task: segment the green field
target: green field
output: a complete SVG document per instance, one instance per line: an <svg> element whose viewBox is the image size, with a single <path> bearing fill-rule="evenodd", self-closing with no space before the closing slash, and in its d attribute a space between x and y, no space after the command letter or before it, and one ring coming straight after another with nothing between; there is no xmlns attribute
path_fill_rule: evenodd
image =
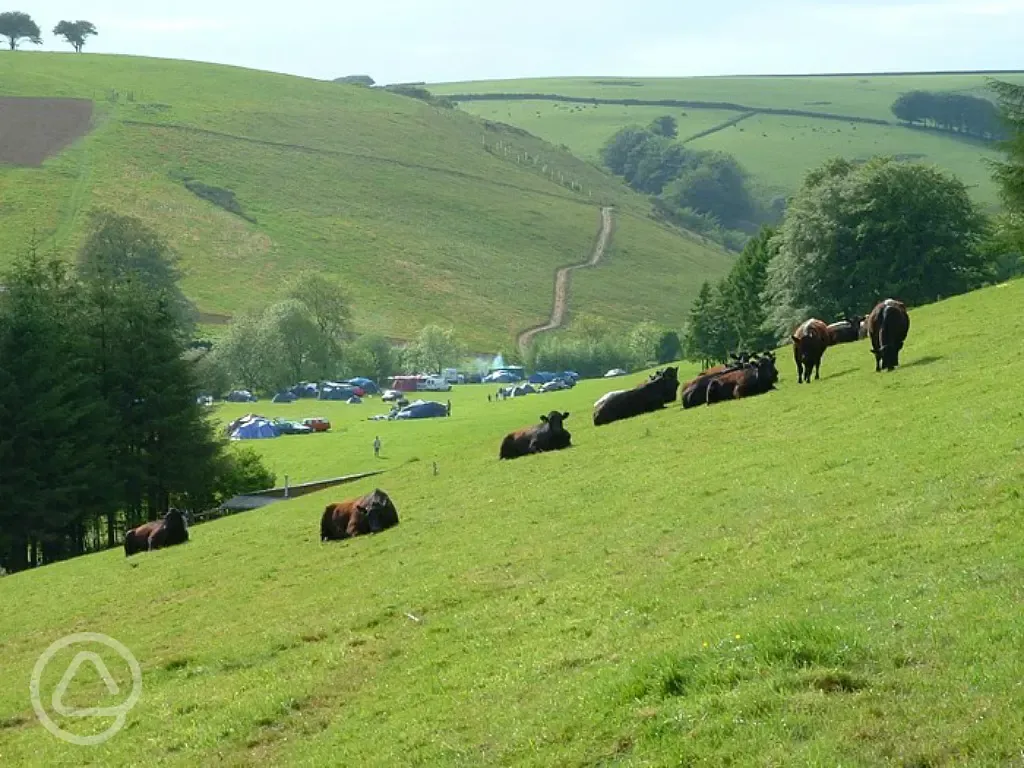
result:
<svg viewBox="0 0 1024 768"><path fill-rule="evenodd" d="M163 234L182 257L186 291L206 314L230 315L280 298L285 280L301 267L340 275L353 289L357 329L408 339L427 322L453 323L472 349L491 350L509 344L517 332L548 319L555 269L587 258L600 224L599 205L614 204L619 215L639 217L629 230L644 293L617 293L610 283L602 290L610 316L631 322L650 318L677 327L702 280L725 273L732 257L645 219L649 204L591 165L532 136L388 92L209 64L116 56L24 53L0 58L0 96L75 97L96 100L93 131L39 168L0 167L0 267L35 239L42 248L72 252L88 228L87 211L104 206L139 216ZM208 203L184 188L188 178L233 191L251 222ZM642 278L648 258L658 265L658 281ZM675 258L679 265L666 282L660 265ZM578 307L599 314L605 307Z"/></svg>
<svg viewBox="0 0 1024 768"><path fill-rule="evenodd" d="M1024 363L1005 343L1024 334L1024 280L914 310L900 370L877 375L866 342L827 351L821 381L799 387L784 349L778 392L686 413L676 407L595 430L589 423L590 405L601 393L641 379L583 382L576 390L491 404L483 387L456 387L451 418L414 423L368 423L380 403L231 406L217 413L224 419L243 411L332 418L335 432L256 443L276 468L294 481L385 466L380 478L195 527L188 545L126 560L120 552L103 553L0 579L0 760L6 765L724 765L1012 765L1024 740L1021 595L1024 497L1024 419L1019 392ZM27 693L35 658L51 643L70 631L104 632L137 654L144 674L143 695L124 732L88 751L58 741L37 725ZM403 522L380 536L327 545L318 542L318 518L326 502L377 486L393 495ZM572 450L505 463L495 458L502 434L554 408L571 411ZM109 705L98 679L73 683L67 700L78 706ZM64 667L55 663L43 677L43 691L54 687ZM375 462L369 445L376 433L384 440L383 459Z"/></svg>
<svg viewBox="0 0 1024 768"><path fill-rule="evenodd" d="M758 115L692 142L694 148L726 151L736 156L766 195L793 193L806 172L830 156L861 158L884 153L933 164L957 175L973 188L977 201L992 209L998 198L985 160L998 157L997 151L977 141L898 126L889 106L902 93L917 89L984 94L985 76L972 74L938 74L847 77L731 77L640 79L561 78L440 84L429 86L433 92L444 95L502 93L543 94L602 99L673 100L729 104L752 109L786 109L864 119L891 121L892 125L876 125L807 116ZM677 118L681 141L740 116L744 112L713 107L631 106L612 104L589 105L552 101L505 100L501 101L462 101L461 106L467 112L516 124L556 144L564 144L581 157L597 163L602 144L621 127L633 124L647 125L656 117L667 113ZM1024 83L1024 75L1012 74L998 77Z"/></svg>

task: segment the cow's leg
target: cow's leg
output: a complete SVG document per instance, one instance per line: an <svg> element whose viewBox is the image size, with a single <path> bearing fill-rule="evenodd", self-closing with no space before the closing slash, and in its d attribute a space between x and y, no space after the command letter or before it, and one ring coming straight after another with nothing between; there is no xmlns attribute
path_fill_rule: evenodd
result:
<svg viewBox="0 0 1024 768"><path fill-rule="evenodd" d="M797 342L794 342L794 358L796 365L798 373L798 384L802 383L803 377L803 370L802 363L799 351L796 346Z"/></svg>
<svg viewBox="0 0 1024 768"><path fill-rule="evenodd" d="M815 379L820 381L820 375L821 357L819 357L815 364Z"/></svg>

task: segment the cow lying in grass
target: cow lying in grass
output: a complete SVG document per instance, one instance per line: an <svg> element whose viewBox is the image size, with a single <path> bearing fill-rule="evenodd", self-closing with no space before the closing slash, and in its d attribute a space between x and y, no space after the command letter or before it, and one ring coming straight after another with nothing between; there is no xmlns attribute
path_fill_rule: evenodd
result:
<svg viewBox="0 0 1024 768"><path fill-rule="evenodd" d="M707 386L718 375L741 369L752 360L756 360L758 356L745 352L740 354L731 353L731 362L706 369L697 377L684 385L681 398L683 409L706 405L707 401Z"/></svg>
<svg viewBox="0 0 1024 768"><path fill-rule="evenodd" d="M399 523L398 513L388 494L378 488L373 492L360 497L328 504L321 518L321 541L340 540L365 534L378 533Z"/></svg>
<svg viewBox="0 0 1024 768"><path fill-rule="evenodd" d="M719 374L711 378L707 385L706 402L709 405L731 399L738 399L765 393L774 388L778 378L774 355L769 352L737 369Z"/></svg>
<svg viewBox="0 0 1024 768"><path fill-rule="evenodd" d="M124 548L126 557L142 552L155 550L184 543L189 540L189 534L184 514L179 510L172 508L167 513L163 519L147 523L127 531L125 535Z"/></svg>
<svg viewBox="0 0 1024 768"><path fill-rule="evenodd" d="M518 430L507 435L501 443L499 455L499 459L512 459L536 453L565 449L571 446L571 434L564 427L564 421L569 418L569 412L552 411L546 416L540 416L541 424Z"/></svg>
<svg viewBox="0 0 1024 768"><path fill-rule="evenodd" d="M647 381L632 389L609 393L596 402L593 417L594 426L598 426L664 408L666 404L674 402L679 387L678 368L669 367L651 375Z"/></svg>

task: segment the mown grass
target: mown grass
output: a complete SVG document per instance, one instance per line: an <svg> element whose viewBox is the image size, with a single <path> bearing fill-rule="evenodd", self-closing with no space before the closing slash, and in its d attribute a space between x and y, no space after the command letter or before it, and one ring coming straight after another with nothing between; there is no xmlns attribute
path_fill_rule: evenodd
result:
<svg viewBox="0 0 1024 768"><path fill-rule="evenodd" d="M760 114L691 142L694 148L726 151L736 156L767 195L793 193L807 171L833 155L860 159L883 153L935 165L962 178L973 189L976 199L990 209L997 204L997 193L986 160L998 157L997 150L980 142L893 125L886 126L804 117ZM578 78L449 83L430 87L439 94L486 93L538 93L580 97L651 100L668 99L731 103L754 108L787 109L896 122L889 105L902 93L917 89L984 94L984 75L909 75L905 76L642 79L633 80ZM670 114L678 120L681 140L741 116L742 112L711 109L508 100L504 101L465 101L459 106L470 113L519 125L552 142L566 145L581 157L597 163L601 146L620 128L632 124L648 125L657 115ZM1022 75L999 75L1006 80L1021 81Z"/></svg>
<svg viewBox="0 0 1024 768"><path fill-rule="evenodd" d="M1024 728L1021 676L1024 480L1024 415L1020 385L1024 363L1005 346L1024 332L1024 281L913 310L911 333L898 372L876 375L866 342L827 351L821 381L798 387L784 350L777 393L685 413L676 408L596 429L587 418L594 398L624 381L587 381L572 391L488 404L484 387L456 388L451 419L379 424L365 421L381 404L254 405L259 412L331 416L336 432L255 443L281 471L299 479L388 465L380 478L195 527L190 544L126 561L120 552L103 553L0 580L0 677L0 758L7 765L251 764L466 765L1007 765L1018 759ZM26 691L34 659L49 643L71 630L108 632L139 655L145 691L124 732L92 751L60 743L36 724ZM318 542L318 519L325 502L380 485L393 496L403 522L380 536L327 545ZM575 448L500 464L496 453L502 434L553 408L570 411ZM99 687L85 680L72 693L83 705L98 696ZM386 457L375 463L369 443L380 432ZM217 414L225 420L246 407L232 405Z"/></svg>
<svg viewBox="0 0 1024 768"><path fill-rule="evenodd" d="M89 97L98 103L94 131L39 169L0 168L0 194L4 207L4 227L0 229L0 265L6 264L35 238L42 248L71 253L87 232L87 212L103 206L139 216L165 236L182 258L186 290L205 312L229 315L279 299L286 279L303 267L340 275L352 288L357 329L410 339L427 322L452 323L472 349L492 350L509 345L519 331L548 319L555 269L585 259L599 226L599 206L612 203L625 214L646 215L649 203L591 165L531 135L386 92L229 67L135 57L28 53L0 59L0 95ZM640 240L660 243L652 259L679 258L680 269L670 278L678 296L692 283L725 273L731 258L719 249L684 236L667 238L653 221L633 228ZM649 306L617 302L613 314L634 323L650 312L678 325L686 308L660 290ZM252 223L198 197L184 186L186 179L232 191ZM707 274L689 274L687 257L707 266Z"/></svg>

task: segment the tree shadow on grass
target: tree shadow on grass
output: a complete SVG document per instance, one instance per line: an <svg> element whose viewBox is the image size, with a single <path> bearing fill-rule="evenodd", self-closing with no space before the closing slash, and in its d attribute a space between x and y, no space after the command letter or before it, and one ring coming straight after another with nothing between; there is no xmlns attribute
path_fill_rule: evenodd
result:
<svg viewBox="0 0 1024 768"><path fill-rule="evenodd" d="M822 377L826 380L830 380L846 376L856 372L858 369L854 368L850 368L835 373L831 373L825 377Z"/></svg>

